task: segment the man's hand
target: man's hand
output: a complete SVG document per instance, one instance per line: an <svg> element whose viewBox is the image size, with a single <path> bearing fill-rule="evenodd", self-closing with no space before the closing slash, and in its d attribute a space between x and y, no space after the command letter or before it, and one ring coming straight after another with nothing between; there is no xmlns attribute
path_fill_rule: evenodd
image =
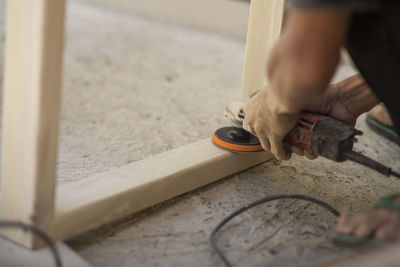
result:
<svg viewBox="0 0 400 267"><path fill-rule="evenodd" d="M260 91L254 96L246 102L244 109L245 113L245 120L242 127L258 137L264 149L272 152L280 160L290 158L290 153L293 152L299 155L303 155L310 159L317 157L305 150L291 146L290 151L286 150L282 142L284 138L294 126L298 118L298 114L285 115L273 110L274 101L267 88ZM313 102L306 106L305 111L317 113L332 117L352 125L354 125L358 116L374 107L379 101L366 83L358 73L338 83L330 85L327 91Z"/></svg>
<svg viewBox="0 0 400 267"><path fill-rule="evenodd" d="M245 121L248 125L248 130L258 136L264 148L271 151L278 159L289 159L291 152L284 149L283 140L296 123L300 112L310 103L324 93L333 74L340 58L340 46L344 44L347 31L347 27L350 13L345 9L336 9L311 10L295 9L290 11L283 34L269 56L267 69L268 87L260 91L245 106Z"/></svg>
<svg viewBox="0 0 400 267"><path fill-rule="evenodd" d="M375 95L359 74L349 77L337 83L330 85L325 93L304 108L305 110L329 116L354 126L356 122L357 117L363 113L367 112L380 102L380 101Z"/></svg>
<svg viewBox="0 0 400 267"><path fill-rule="evenodd" d="M282 160L286 160L290 158L291 152L285 149L282 141L285 137L295 125L298 119L298 114L283 114L270 108L274 106L268 102L273 101L268 95L268 89L263 89L246 102L244 109L245 117L244 128L258 137L264 149L272 152L277 159Z"/></svg>

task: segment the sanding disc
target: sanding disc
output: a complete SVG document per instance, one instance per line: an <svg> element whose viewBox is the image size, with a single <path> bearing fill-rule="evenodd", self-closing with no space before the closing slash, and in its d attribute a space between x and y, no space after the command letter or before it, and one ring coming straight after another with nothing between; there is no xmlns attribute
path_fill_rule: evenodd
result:
<svg viewBox="0 0 400 267"><path fill-rule="evenodd" d="M244 130L240 128L234 127L224 127L219 129L213 134L212 139L213 143L218 147L232 152L255 152L264 151L257 137Z"/></svg>

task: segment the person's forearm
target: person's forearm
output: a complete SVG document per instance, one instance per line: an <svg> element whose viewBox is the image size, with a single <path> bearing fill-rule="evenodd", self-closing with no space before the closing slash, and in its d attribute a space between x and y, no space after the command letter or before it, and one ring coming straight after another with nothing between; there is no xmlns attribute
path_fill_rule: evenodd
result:
<svg viewBox="0 0 400 267"><path fill-rule="evenodd" d="M350 124L354 124L359 115L370 110L372 108L379 103L379 99L375 95L363 79L361 75L357 74L345 79L337 83L331 84L328 89L327 92L313 102L306 106L303 111L313 112L328 115Z"/></svg>
<svg viewBox="0 0 400 267"><path fill-rule="evenodd" d="M319 98L327 89L334 72L340 56L339 51L330 53L326 57L322 53L318 54L310 48L297 47L292 44L285 46L285 41L283 38L274 50L268 62L268 69L270 70L267 75L269 83L269 92L271 96L271 108L276 105L274 109L281 113L298 113L315 100Z"/></svg>
<svg viewBox="0 0 400 267"><path fill-rule="evenodd" d="M347 29L347 24L349 15L348 11L340 9L324 9L322 10L295 10L291 11L283 34L281 38L274 48L268 61L267 72L269 94L270 108L281 114L287 113L292 114L300 112L303 108L316 99L325 91L340 59L340 49L344 41Z"/></svg>
<svg viewBox="0 0 400 267"><path fill-rule="evenodd" d="M356 74L334 85L331 90L334 90L334 87L338 86L340 89L338 96L339 100L342 104L345 107L356 117L370 110L376 105L380 103L380 101L373 92L364 80L360 74Z"/></svg>

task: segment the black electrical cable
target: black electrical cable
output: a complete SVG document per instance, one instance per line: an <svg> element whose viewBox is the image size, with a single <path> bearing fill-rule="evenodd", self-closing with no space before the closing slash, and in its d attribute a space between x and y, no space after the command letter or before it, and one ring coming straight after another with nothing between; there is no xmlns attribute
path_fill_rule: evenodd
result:
<svg viewBox="0 0 400 267"><path fill-rule="evenodd" d="M19 222L9 221L0 221L0 228L17 228L21 229L26 232L27 231L29 231L40 238L50 249L52 253L56 267L63 267L60 255L58 250L54 243L48 235L36 227L34 226Z"/></svg>
<svg viewBox="0 0 400 267"><path fill-rule="evenodd" d="M344 154L347 159L360 164L364 166L368 167L376 171L389 177L391 175L397 178L400 178L400 173L398 173L394 171L389 167L384 165L379 162L372 159L358 152L354 151L349 151Z"/></svg>
<svg viewBox="0 0 400 267"><path fill-rule="evenodd" d="M326 209L330 212L337 217L340 216L340 212L325 202L322 201L309 196L296 194L289 194L285 195L278 195L266 197L259 200L253 202L237 210L228 216L215 227L211 234L210 239L211 244L213 248L227 267L231 267L232 265L218 246L216 240L216 236L221 228L227 223L235 217L240 214L256 206L272 201L282 199L300 199L314 203Z"/></svg>

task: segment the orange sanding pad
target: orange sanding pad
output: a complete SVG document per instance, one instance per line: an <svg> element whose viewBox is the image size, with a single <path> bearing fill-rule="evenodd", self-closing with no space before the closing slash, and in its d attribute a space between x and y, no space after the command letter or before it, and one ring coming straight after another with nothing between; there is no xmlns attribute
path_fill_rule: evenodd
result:
<svg viewBox="0 0 400 267"><path fill-rule="evenodd" d="M218 129L213 135L212 138L213 143L218 147L232 152L255 152L264 151L257 137L252 135L248 132L240 128L234 127L226 127Z"/></svg>

